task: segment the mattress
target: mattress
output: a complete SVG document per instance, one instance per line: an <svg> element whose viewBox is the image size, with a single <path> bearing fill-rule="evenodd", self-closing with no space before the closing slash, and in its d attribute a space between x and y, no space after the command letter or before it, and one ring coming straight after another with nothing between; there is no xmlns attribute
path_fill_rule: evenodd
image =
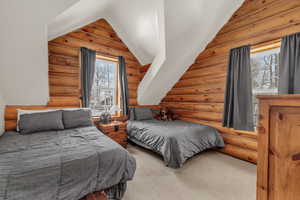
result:
<svg viewBox="0 0 300 200"><path fill-rule="evenodd" d="M162 155L166 166L173 168L179 168L183 166L184 162L188 159L201 152L208 149L216 147L224 147L224 142L222 137L216 129L209 126L177 120L173 121L149 120L138 121L134 120L129 120L127 123L127 130L129 139L137 144L142 146Z"/></svg>

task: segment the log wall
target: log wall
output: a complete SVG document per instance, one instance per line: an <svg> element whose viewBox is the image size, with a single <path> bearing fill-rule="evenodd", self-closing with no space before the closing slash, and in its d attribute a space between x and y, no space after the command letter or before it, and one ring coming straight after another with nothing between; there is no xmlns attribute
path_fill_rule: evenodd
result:
<svg viewBox="0 0 300 200"><path fill-rule="evenodd" d="M81 95L80 86L80 72L79 47L86 47L90 49L96 50L99 55L111 57L124 56L126 61L129 92L130 98L130 105L137 105L137 88L142 76L139 69L140 65L135 57L121 40L111 26L103 19L102 19L53 40L48 42L49 58L49 81L50 99L49 106L80 106L80 99Z"/></svg>
<svg viewBox="0 0 300 200"><path fill-rule="evenodd" d="M246 0L242 6L236 11L230 20L219 32L213 40L209 43L207 47L198 57L195 62L187 71L163 100L161 104L172 108L185 120L211 125L217 128L223 135L227 145L221 151L236 157L256 163L257 159L257 133L252 132L240 131L221 127L221 123L223 112L224 91L226 83L226 75L229 49L249 44L256 45L263 42L276 40L285 35L300 32L300 0Z"/></svg>

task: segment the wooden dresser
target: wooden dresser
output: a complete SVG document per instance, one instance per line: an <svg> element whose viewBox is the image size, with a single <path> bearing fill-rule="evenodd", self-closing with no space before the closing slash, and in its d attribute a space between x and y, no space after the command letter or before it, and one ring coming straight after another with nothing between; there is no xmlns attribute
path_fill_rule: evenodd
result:
<svg viewBox="0 0 300 200"><path fill-rule="evenodd" d="M115 141L121 145L125 148L127 147L127 139L126 126L126 122L117 121L106 124L96 123L98 124L96 124L99 130Z"/></svg>
<svg viewBox="0 0 300 200"><path fill-rule="evenodd" d="M272 95L270 96L258 96L259 101L260 117L258 128L259 139L258 148L257 182L257 200L300 200L300 95Z"/></svg>

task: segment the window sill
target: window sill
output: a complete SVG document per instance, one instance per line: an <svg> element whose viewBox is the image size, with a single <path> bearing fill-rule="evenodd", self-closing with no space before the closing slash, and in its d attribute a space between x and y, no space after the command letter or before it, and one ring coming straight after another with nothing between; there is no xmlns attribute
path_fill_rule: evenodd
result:
<svg viewBox="0 0 300 200"><path fill-rule="evenodd" d="M231 128L228 129L238 134L248 136L248 137L257 139L258 135L258 134L257 130L251 131L239 130Z"/></svg>

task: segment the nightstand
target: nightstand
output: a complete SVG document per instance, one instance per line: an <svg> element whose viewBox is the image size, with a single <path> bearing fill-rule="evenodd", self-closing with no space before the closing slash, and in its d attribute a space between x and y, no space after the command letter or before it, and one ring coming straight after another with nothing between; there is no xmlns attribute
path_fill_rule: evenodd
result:
<svg viewBox="0 0 300 200"><path fill-rule="evenodd" d="M113 140L115 141L125 148L127 147L127 139L126 126L126 122L116 121L115 121L108 124L105 124L97 123L97 128L102 132Z"/></svg>

